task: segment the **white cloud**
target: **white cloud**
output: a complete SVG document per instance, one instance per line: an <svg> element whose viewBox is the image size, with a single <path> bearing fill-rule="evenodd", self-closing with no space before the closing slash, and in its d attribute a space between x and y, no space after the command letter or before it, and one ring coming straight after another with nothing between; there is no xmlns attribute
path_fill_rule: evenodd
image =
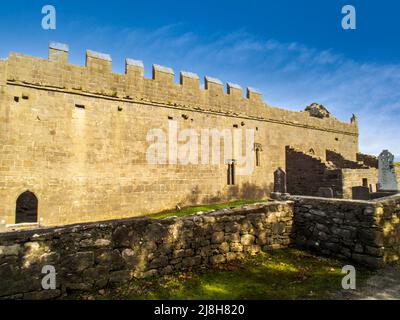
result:
<svg viewBox="0 0 400 320"><path fill-rule="evenodd" d="M318 50L296 42L284 43L270 38L260 39L242 30L224 34L219 33L203 36L183 31L183 25L169 25L155 30L115 30L108 28L102 28L103 39L115 39L112 43L105 41L102 45L114 54L114 59L116 53L129 57L143 59L147 68L146 75L150 72L150 64L156 63L173 67L175 71L186 70L217 77L224 81L239 83L244 87L249 86L256 87L263 91L267 103L295 110L300 110L313 101L324 104L335 116L344 121L349 121L352 113L356 113L359 119L361 152L379 154L382 149L389 149L400 157L400 146L398 136L400 116L400 65L369 63L361 63L348 58L329 49ZM84 37L86 44L90 42L89 37ZM123 62L123 56L118 59Z"/></svg>

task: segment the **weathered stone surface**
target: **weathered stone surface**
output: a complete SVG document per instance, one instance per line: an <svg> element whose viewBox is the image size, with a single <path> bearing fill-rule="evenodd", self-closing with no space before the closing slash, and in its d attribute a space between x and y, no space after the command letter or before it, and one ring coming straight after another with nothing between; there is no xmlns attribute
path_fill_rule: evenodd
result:
<svg viewBox="0 0 400 320"><path fill-rule="evenodd" d="M225 256L223 255L218 255L214 256L211 256L210 259L210 263L213 264L220 264L225 262L226 260Z"/></svg>
<svg viewBox="0 0 400 320"><path fill-rule="evenodd" d="M62 264L64 268L75 272L80 272L94 265L94 253L89 251L90 252L78 252L74 254L66 255L68 256L63 257L63 261Z"/></svg>
<svg viewBox="0 0 400 320"><path fill-rule="evenodd" d="M115 246L117 247L121 247L126 246L124 247L129 247L130 243L129 233L129 229L125 226L118 226L113 233L112 238L113 241Z"/></svg>
<svg viewBox="0 0 400 320"><path fill-rule="evenodd" d="M400 227L398 221L400 213L400 195L380 201L368 202L293 196L288 201L219 211L199 216L154 221L155 227L150 227L152 220L134 219L110 222L106 224L92 224L39 231L28 231L12 234L0 234L0 297L32 295L38 299L46 296L41 292L41 267L45 264L55 265L57 272L57 285L62 292L71 290L87 291L129 281L130 277L142 278L165 274L201 266L215 265L242 259L266 251L287 247L292 242L299 246L324 254L348 259L374 268L386 261L393 261L399 248ZM144 230L150 230L148 235L143 234ZM158 235L152 237L153 232Z"/></svg>
<svg viewBox="0 0 400 320"><path fill-rule="evenodd" d="M0 247L0 256L18 256L21 250L21 249L20 245L16 244L17 245L1 246Z"/></svg>
<svg viewBox="0 0 400 320"><path fill-rule="evenodd" d="M248 87L246 99L238 86L230 84L226 95L220 81L207 77L204 90L200 88L198 77L186 72L181 74L181 84L175 86L173 72L167 67L153 66L153 79L144 79L143 62L126 60L126 73L117 75L112 72L112 60L109 55L87 51L87 64L83 67L68 64L67 45L53 45L49 51L49 60L12 53L7 59L0 59L0 77L2 116L2 128L7 128L7 134L2 135L0 159L2 170L13 179L2 180L0 211L8 224L13 223L15 216L15 191L27 185L39 194L40 214L46 225L86 223L95 220L107 220L157 212L174 207L181 201L185 205L201 202L223 201L235 198L264 198L273 184L273 172L279 167L285 167L285 157L281 154L286 145L294 144L307 153L311 145L322 155L323 150L334 148L346 156L353 157L358 150L358 128L354 123L342 122L333 118L325 119L329 113L321 107L313 105L307 112L295 112L266 106L257 90ZM259 133L253 147L259 168L241 179L237 189L226 187L225 178L221 179L224 163L217 167L210 162L169 171L163 164L149 164L146 157L146 136L151 128L161 128L161 122L167 125L170 121L184 127L188 125L198 133L208 125L219 130L226 129L231 130L233 125L241 130L255 124ZM35 114L20 112L12 113L22 105ZM136 114L134 126L126 125L132 114ZM40 141L39 145L32 146L32 141ZM22 135L31 139L15 139ZM340 143L335 141L335 137L340 137ZM322 119L314 117L322 115Z"/></svg>
<svg viewBox="0 0 400 320"><path fill-rule="evenodd" d="M375 268L384 263L397 259L397 253L400 249L400 240L397 235L400 234L400 226L398 222L400 218L400 195L373 201L359 201L331 199L324 200L310 197L288 197L295 201L294 218L294 242L301 247L310 248L322 254L348 258L360 264Z"/></svg>
<svg viewBox="0 0 400 320"><path fill-rule="evenodd" d="M131 278L131 272L128 270L123 270L119 271L115 271L111 273L110 272L110 277L109 279L110 283L114 284L117 283L121 283L129 281Z"/></svg>
<svg viewBox="0 0 400 320"><path fill-rule="evenodd" d="M116 270L121 268L124 267L125 263L120 253L117 249L113 249L115 250L109 250L99 251L97 255L96 256L96 263L109 266L112 270Z"/></svg>
<svg viewBox="0 0 400 320"><path fill-rule="evenodd" d="M308 111L311 116L323 119L324 118L329 118L331 115L329 111L322 105L317 103L312 103L311 105L305 108L305 110L307 113Z"/></svg>
<svg viewBox="0 0 400 320"><path fill-rule="evenodd" d="M224 241L225 237L225 233L222 231L218 231L220 232L214 232L212 235L211 239L211 243L216 244L222 243Z"/></svg>
<svg viewBox="0 0 400 320"><path fill-rule="evenodd" d="M244 245L252 245L254 243L255 239L255 237L254 236L250 234L246 234L241 237L241 244Z"/></svg>

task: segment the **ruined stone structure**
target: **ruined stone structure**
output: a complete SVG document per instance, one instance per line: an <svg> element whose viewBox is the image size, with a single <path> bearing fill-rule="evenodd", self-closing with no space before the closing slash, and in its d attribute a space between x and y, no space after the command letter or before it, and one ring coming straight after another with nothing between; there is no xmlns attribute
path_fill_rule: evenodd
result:
<svg viewBox="0 0 400 320"><path fill-rule="evenodd" d="M338 257L371 268L377 268L400 259L400 194L375 201L361 201L342 199L330 199L302 196L287 196L286 200L225 209L184 217L155 220L144 217L25 231L0 233L0 298L25 299L50 299L76 291L88 291L129 282L133 279L167 274L199 267L207 267L237 261L264 251L269 251L293 245L324 255ZM41 284L43 276L42 268L47 265L54 266L57 273L56 290L43 290Z"/></svg>
<svg viewBox="0 0 400 320"><path fill-rule="evenodd" d="M293 235L294 243L299 247L310 249L324 255L354 260L356 263L376 268L382 267L384 264L398 261L400 257L400 226L399 222L400 212L400 194L372 201L366 201L335 199L326 199L296 196L289 197L294 203L294 226Z"/></svg>
<svg viewBox="0 0 400 320"><path fill-rule="evenodd" d="M201 266L209 266L233 262L265 251L287 247L290 241L293 217L293 203L275 202L223 210L188 217L153 220L146 217L62 227L0 234L0 300L5 297L20 299L45 299L57 297L64 293L76 291L88 291L127 282L134 278L143 278L159 275L168 274ZM41 286L41 271L44 265L53 265L57 271L57 290L43 290Z"/></svg>
<svg viewBox="0 0 400 320"><path fill-rule="evenodd" d="M378 168L370 167L360 160L359 162L346 159L336 152L327 149L325 158L318 157L310 153L305 153L297 149L288 146L286 149L286 162L288 193L296 195L323 196L327 189L331 189L332 198L342 198L351 199L353 194L352 187L363 186L368 188L370 192L377 193L378 173Z"/></svg>
<svg viewBox="0 0 400 320"><path fill-rule="evenodd" d="M355 115L349 123L339 122L324 107L313 104L303 112L295 112L272 107L262 101L261 93L248 87L245 98L241 86L228 83L226 93L222 83L217 79L205 76L205 89L200 88L199 76L189 72L180 72L180 82L176 84L174 70L154 64L152 80L145 78L143 62L127 59L125 74L112 73L112 61L109 55L87 51L85 67L68 64L68 46L54 43L50 45L48 60L13 53L5 60L0 60L0 218L8 224L37 221L47 226L139 216L183 205L214 202L242 198L263 198L273 190L274 173L278 168L287 169L287 146L327 162L327 150L331 150L347 161L356 162L358 150L358 129ZM254 140L255 166L250 175L235 175L235 158L228 163L204 164L199 160L198 164L150 163L145 155L150 143L146 138L151 130L158 129L170 134L171 121L180 129L253 130L255 134ZM360 165L362 172L354 173L354 168L338 167L342 177L350 176L335 189L336 196L348 197L352 186L362 185L362 178L368 178L368 184L376 184L367 166ZM169 144L164 153L171 157L175 151ZM288 176L288 192L294 176ZM16 212L16 207L23 208L22 212ZM227 143L222 138L219 144Z"/></svg>

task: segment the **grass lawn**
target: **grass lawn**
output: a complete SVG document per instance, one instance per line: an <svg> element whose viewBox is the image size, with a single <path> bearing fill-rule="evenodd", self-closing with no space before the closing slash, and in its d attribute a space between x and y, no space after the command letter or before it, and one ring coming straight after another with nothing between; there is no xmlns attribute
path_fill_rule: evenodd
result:
<svg viewBox="0 0 400 320"><path fill-rule="evenodd" d="M208 212L214 210L233 207L238 206L269 201L267 200L242 200L233 202L217 204L206 205L202 205L182 208L181 210L173 210L165 211L155 214L148 216L149 218L154 219L161 219L173 216L181 217L190 215L194 214L198 212Z"/></svg>
<svg viewBox="0 0 400 320"><path fill-rule="evenodd" d="M341 290L341 281L343 277L341 270L346 263L331 259L318 257L306 252L295 249L283 249L268 253L264 253L248 260L244 263L229 264L219 268L198 269L194 271L142 280L137 280L117 288L112 288L91 294L72 298L85 299L132 299L136 300L147 299L189 300L216 299L255 299L259 300L270 299L321 299L328 298L330 293L335 293ZM372 273L365 270L357 269L357 286L363 283Z"/></svg>
<svg viewBox="0 0 400 320"><path fill-rule="evenodd" d="M399 166L400 166L400 162L395 162L394 165Z"/></svg>

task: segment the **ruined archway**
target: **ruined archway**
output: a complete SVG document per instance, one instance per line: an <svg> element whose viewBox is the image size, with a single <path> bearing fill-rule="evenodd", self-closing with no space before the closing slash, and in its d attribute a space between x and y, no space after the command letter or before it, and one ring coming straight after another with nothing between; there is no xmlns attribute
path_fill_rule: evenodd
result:
<svg viewBox="0 0 400 320"><path fill-rule="evenodd" d="M30 192L31 191L26 191L19 196L16 202L16 217L15 222L16 224L25 223L36 223L38 220L38 200L34 193Z"/></svg>

